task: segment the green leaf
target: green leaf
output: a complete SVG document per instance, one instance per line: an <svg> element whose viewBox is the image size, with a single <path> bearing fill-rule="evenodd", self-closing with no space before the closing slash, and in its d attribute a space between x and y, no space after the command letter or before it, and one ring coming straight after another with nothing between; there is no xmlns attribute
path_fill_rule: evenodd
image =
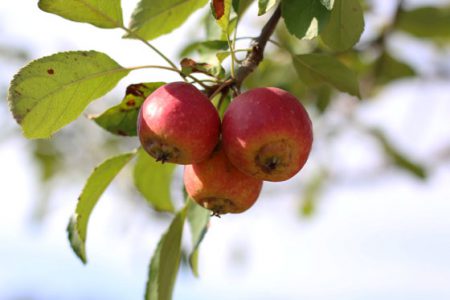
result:
<svg viewBox="0 0 450 300"><path fill-rule="evenodd" d="M41 180L44 182L49 181L53 178L55 178L59 171L63 169L61 162L63 161L63 155L65 154L57 145L54 140L41 140L33 140L29 146L36 164L39 168Z"/></svg>
<svg viewBox="0 0 450 300"><path fill-rule="evenodd" d="M183 24L191 14L206 4L209 0L166 0L162 1L158 0L141 0L133 13L130 25L130 28L134 33L125 36L129 38L135 38L134 34L147 40L151 40L163 35L171 32Z"/></svg>
<svg viewBox="0 0 450 300"><path fill-rule="evenodd" d="M181 51L180 56L181 57L185 57L194 52L197 52L201 54L209 54L214 53L221 50L226 50L230 47L228 47L228 42L223 40L208 40L210 41L196 42L192 43L188 45Z"/></svg>
<svg viewBox="0 0 450 300"><path fill-rule="evenodd" d="M222 63L226 58L230 56L231 52L227 51L220 51L222 52L217 52L216 54L217 60L220 62L218 63Z"/></svg>
<svg viewBox="0 0 450 300"><path fill-rule="evenodd" d="M164 82L155 82L153 83L142 83L129 85L126 90L126 94L121 103L110 108L98 116L90 117L100 126L111 133L123 136L137 136L137 120L140 108L145 99L154 91L159 87L165 84Z"/></svg>
<svg viewBox="0 0 450 300"><path fill-rule="evenodd" d="M327 23L331 12L318 0L283 0L281 3L282 14L288 31L300 39L304 38L311 39L317 36Z"/></svg>
<svg viewBox="0 0 450 300"><path fill-rule="evenodd" d="M322 190L325 182L326 176L325 172L321 172L312 177L311 179L306 185L303 193L303 197L301 202L300 211L301 215L305 217L310 217L314 214L319 197Z"/></svg>
<svg viewBox="0 0 450 300"><path fill-rule="evenodd" d="M388 53L385 52L376 60L375 65L376 81L380 84L385 84L393 81L399 79L407 77L412 77L416 75L416 73L412 67L405 63L397 60Z"/></svg>
<svg viewBox="0 0 450 300"><path fill-rule="evenodd" d="M272 8L277 2L277 0L258 0L258 16L260 16L264 14Z"/></svg>
<svg viewBox="0 0 450 300"><path fill-rule="evenodd" d="M450 38L450 7L429 7L422 7L407 11L403 11L399 14L398 21L396 24L396 28L420 38Z"/></svg>
<svg viewBox="0 0 450 300"><path fill-rule="evenodd" d="M228 28L230 20L230 16L232 3L232 0L212 0L211 5L211 10L213 15L223 32L228 32Z"/></svg>
<svg viewBox="0 0 450 300"><path fill-rule="evenodd" d="M293 56L293 60L294 66L301 81L310 87L316 87L324 83L328 84L342 91L358 97L360 97L359 87L357 77L352 71L335 58L331 56L323 54L306 54L304 55L299 55Z"/></svg>
<svg viewBox="0 0 450 300"><path fill-rule="evenodd" d="M189 201L188 207L187 216L191 231L193 248L191 253L189 257L189 261L191 269L195 276L197 277L199 276L198 269L198 261L199 247L208 229L211 212L197 204L190 198L186 201Z"/></svg>
<svg viewBox="0 0 450 300"><path fill-rule="evenodd" d="M253 2L255 0L232 0L232 6L235 13L239 16L240 16L245 13L245 12L248 8Z"/></svg>
<svg viewBox="0 0 450 300"><path fill-rule="evenodd" d="M331 48L338 51L343 51L352 48L359 40L364 28L364 15L359 0L336 0L336 2L333 9L328 23L321 34L321 37L324 43Z"/></svg>
<svg viewBox="0 0 450 300"><path fill-rule="evenodd" d="M170 226L159 242L151 260L149 271L149 275L146 287L145 300L168 300L172 299L173 290L180 263L181 255L181 242L183 231L183 227L186 216L186 208L177 213Z"/></svg>
<svg viewBox="0 0 450 300"><path fill-rule="evenodd" d="M101 196L108 186L119 172L134 156L137 152L132 152L119 155L108 159L98 166L97 166L89 177L78 199L78 202L75 213L70 220L67 228L70 244L73 250L83 263L87 263L85 247L88 221L92 211Z"/></svg>
<svg viewBox="0 0 450 300"><path fill-rule="evenodd" d="M316 100L315 105L318 110L320 113L324 113L330 105L332 97L332 91L330 87L328 86L321 86L316 92L317 97Z"/></svg>
<svg viewBox="0 0 450 300"><path fill-rule="evenodd" d="M237 27L238 19L237 17L234 17L230 19L228 26L228 36L232 37L232 34L236 28ZM224 35L226 35L226 33L221 34Z"/></svg>
<svg viewBox="0 0 450 300"><path fill-rule="evenodd" d="M228 29L228 31L222 29L219 25L219 24L211 12L208 12L208 13L203 20L204 27L206 32L206 39L209 40L216 40L227 41L227 34L230 35L235 29L237 25L237 17L235 17L229 20Z"/></svg>
<svg viewBox="0 0 450 300"><path fill-rule="evenodd" d="M26 137L31 138L47 138L64 126L73 121L79 116L90 102L102 96L115 87L119 80L128 74L129 70L125 69L105 54L94 51L76 51L72 52L64 52L41 58L32 62L20 70L14 77L10 86L8 98L10 108L15 118L22 128Z"/></svg>
<svg viewBox="0 0 450 300"><path fill-rule="evenodd" d="M221 119L222 120L225 113L231 101L231 97L229 93L225 94L220 93L214 97L211 101L217 110Z"/></svg>
<svg viewBox="0 0 450 300"><path fill-rule="evenodd" d="M115 28L123 26L122 10L120 0L45 0L41 0L37 3L40 9L46 12L55 14L67 19L77 22L89 23L100 28Z"/></svg>
<svg viewBox="0 0 450 300"><path fill-rule="evenodd" d="M174 208L171 200L170 187L173 173L175 168L175 164L155 162L155 159L148 154L142 148L138 152L138 157L134 169L134 183L138 190L145 198L156 210L161 211L173 212Z"/></svg>
<svg viewBox="0 0 450 300"><path fill-rule="evenodd" d="M392 161L394 165L410 173L418 178L422 180L426 179L427 173L425 167L413 161L394 147L384 134L384 133L379 130L375 129L371 131L374 136L378 139L382 146L385 152Z"/></svg>

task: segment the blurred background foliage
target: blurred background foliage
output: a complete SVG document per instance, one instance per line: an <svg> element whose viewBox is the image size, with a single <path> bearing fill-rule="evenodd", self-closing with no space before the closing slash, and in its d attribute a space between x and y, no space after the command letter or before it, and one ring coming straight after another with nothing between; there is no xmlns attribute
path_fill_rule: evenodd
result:
<svg viewBox="0 0 450 300"><path fill-rule="evenodd" d="M371 127L355 117L355 112L361 104L372 101L385 89L400 82L416 85L424 81L450 79L450 63L440 63L448 60L450 33L450 6L438 4L423 5L417 0L412 6L406 1L393 1L389 17L381 22L370 21L375 15L379 1L365 1L363 5L367 19L364 38L353 50L332 53L319 39L300 41L289 34L284 25L280 22L266 51L264 60L258 68L244 83L244 89L263 86L275 86L289 91L299 97L310 113L315 127L315 143L311 162L313 171L305 173L299 182L299 214L305 218L314 215L321 193L330 182L336 183L348 176L341 170L334 170L332 165L328 164L327 151L346 131L354 131L372 142L380 156L379 165L360 174L349 173L351 178L371 180L377 176L382 176L388 170L396 168L421 181L426 179L435 166L450 161L450 144L437 155L429 154L435 159L428 161L417 159L406 149L402 149L380 128ZM26 140L26 147L39 171L36 180L40 189L36 197L36 204L33 215L34 220L41 220L47 213L55 191L73 182L82 182L93 167L110 155L129 150L130 144L138 146L137 138L115 136L97 127L95 123L84 116L47 140ZM300 54L313 52L332 54L343 63L358 74L362 100L341 93L327 85L318 85L310 89L299 80L291 59L290 53ZM221 47L220 43L208 45L201 41L220 39L220 32L209 11L205 11L201 32L196 28L192 29L199 41L187 42L185 49L180 49L181 58L188 56L200 61L206 61ZM31 60L31 55L19 45L5 43L0 46L0 62L3 68L16 70ZM0 108L2 133L0 140L23 139L18 126L12 122L12 117L8 110L6 101L2 101ZM433 52L434 62L424 70L420 61L412 59L407 45L411 42L418 45L423 44ZM118 91L103 103L95 102L90 109L101 113L111 103L120 103L125 92ZM127 199L141 199L131 180L120 186ZM248 10L243 17L243 26L263 26L261 22L253 19L255 12ZM3 76L0 80L1 96L5 100L7 87L10 79ZM251 38L238 35L238 45L247 48ZM129 201L133 206L146 207L145 201ZM253 1L243 1L242 9L246 9ZM180 181L179 173L175 173L175 181ZM151 209L148 213L158 216ZM246 55L238 55L241 59ZM175 195L181 194L174 190Z"/></svg>

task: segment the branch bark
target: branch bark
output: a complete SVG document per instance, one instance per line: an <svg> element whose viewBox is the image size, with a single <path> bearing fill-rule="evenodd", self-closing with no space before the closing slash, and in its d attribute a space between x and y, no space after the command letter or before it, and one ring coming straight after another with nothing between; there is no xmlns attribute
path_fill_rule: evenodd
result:
<svg viewBox="0 0 450 300"><path fill-rule="evenodd" d="M264 57L264 50L268 41L273 33L278 22L281 17L281 9L280 4L267 22L262 29L260 34L257 38L253 40L250 46L251 48L241 65L236 72L235 83L236 86L239 90L241 86L246 77L250 75L258 66Z"/></svg>

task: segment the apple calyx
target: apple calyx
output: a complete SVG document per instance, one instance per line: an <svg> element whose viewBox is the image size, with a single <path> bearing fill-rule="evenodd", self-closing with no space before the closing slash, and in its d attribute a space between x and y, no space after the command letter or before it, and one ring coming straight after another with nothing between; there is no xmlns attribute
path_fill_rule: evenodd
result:
<svg viewBox="0 0 450 300"><path fill-rule="evenodd" d="M224 198L212 197L208 197L210 198L206 198L202 199L202 206L207 209L211 210L212 212L211 216L221 217L219 216L228 212L236 210L236 206L231 200Z"/></svg>
<svg viewBox="0 0 450 300"><path fill-rule="evenodd" d="M263 145L258 151L255 157L255 162L257 166L261 169L261 171L267 174L271 174L282 173L285 168L289 166L286 165L291 161L291 150L287 141L283 139L282 140L276 141Z"/></svg>
<svg viewBox="0 0 450 300"><path fill-rule="evenodd" d="M149 139L143 146L146 151L152 156L154 157L157 162L165 163L166 162L175 160L179 157L180 153L180 151L177 147L170 145L167 144L156 139Z"/></svg>

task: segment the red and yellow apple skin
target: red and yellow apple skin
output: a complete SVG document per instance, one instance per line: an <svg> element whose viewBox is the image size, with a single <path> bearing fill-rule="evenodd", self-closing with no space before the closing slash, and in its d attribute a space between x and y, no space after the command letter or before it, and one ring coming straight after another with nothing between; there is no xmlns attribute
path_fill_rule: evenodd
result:
<svg viewBox="0 0 450 300"><path fill-rule="evenodd" d="M185 166L184 175L184 184L188 195L196 201L200 205L212 211L214 216L229 213L240 213L250 208L256 201L259 196L263 183L261 180L256 179L241 172L235 167L230 162L221 148L216 150L208 160L195 164Z"/></svg>
<svg viewBox="0 0 450 300"><path fill-rule="evenodd" d="M243 93L235 98L225 112L222 124L222 144L227 156L234 166L243 172L258 179L268 181L283 181L289 179L299 172L307 161L312 145L313 137L311 121L305 109L296 97L285 91L274 87L252 89Z"/></svg>
<svg viewBox="0 0 450 300"><path fill-rule="evenodd" d="M209 157L219 141L220 131L220 118L215 108L206 96L191 84L183 82L172 82L160 87L147 97L140 109L138 120L138 135L143 148L158 161L182 164L189 164L203 161Z"/></svg>

